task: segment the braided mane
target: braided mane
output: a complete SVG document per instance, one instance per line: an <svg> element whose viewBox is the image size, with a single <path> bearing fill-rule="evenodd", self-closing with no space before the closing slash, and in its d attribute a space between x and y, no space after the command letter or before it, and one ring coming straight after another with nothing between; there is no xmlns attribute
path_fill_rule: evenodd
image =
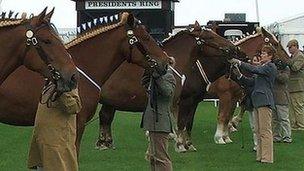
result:
<svg viewBox="0 0 304 171"><path fill-rule="evenodd" d="M125 12L120 15L120 20L116 23L111 23L110 26L107 22L106 24L107 24L106 26L102 25L99 25L99 26L95 28L84 32L78 36L76 38L65 44L66 49L68 49L76 45L80 44L80 43L96 36L103 33L114 29L121 26L125 25L126 22L129 15L129 13Z"/></svg>

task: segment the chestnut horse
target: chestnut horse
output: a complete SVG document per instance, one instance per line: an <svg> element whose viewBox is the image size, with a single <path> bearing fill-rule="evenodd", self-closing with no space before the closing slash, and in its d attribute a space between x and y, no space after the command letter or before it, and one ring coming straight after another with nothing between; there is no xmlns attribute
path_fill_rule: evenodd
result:
<svg viewBox="0 0 304 171"><path fill-rule="evenodd" d="M220 144L224 144L232 142L229 136L229 131L228 124L233 114L236 107L237 102L241 102L244 95L242 90L238 84L232 80L228 79L224 77L221 77L212 84L208 93L216 94L219 98L219 108L217 129L214 138L215 143ZM281 45L275 37L275 36L268 32L264 28L258 29L256 34L249 35L246 37L234 43L235 45L240 47L251 59L258 53L264 44L271 44L276 50L275 56L282 59L287 59L288 55ZM244 106L241 106L241 116L244 112ZM235 125L239 121L238 117L234 119Z"/></svg>
<svg viewBox="0 0 304 171"><path fill-rule="evenodd" d="M28 19L24 16L18 20L17 18L18 12L13 19L13 12L9 12L8 18L4 18L6 13L2 13L2 19L0 19L0 86L8 76L21 65L25 66L29 69L37 72L44 76L57 82L57 91L63 92L68 91L76 87L76 68L60 39L53 29L50 22L51 17L54 11L54 9L48 14L46 16L46 7L39 15Z"/></svg>
<svg viewBox="0 0 304 171"><path fill-rule="evenodd" d="M105 17L109 22L112 18L112 22L105 25L100 24L96 28L89 30L80 35L66 45L73 58L75 63L78 67L78 71L82 74L79 80L79 91L83 108L77 116L77 138L76 145L79 153L80 142L85 128L85 123L91 119L95 113L99 98L100 87L108 78L111 74L127 57L128 61L141 66L147 69L156 68L160 71L165 70L168 62L168 57L149 34L146 30L144 26L139 24L139 20L135 19L132 14L127 13L123 13L118 16ZM34 120L40 94L40 90L43 85L42 80L33 73L28 71L23 68L20 68L15 72L5 81L0 89L0 121L7 124L23 126L30 126L34 124ZM30 79L30 84L21 84L24 82L28 82Z"/></svg>
<svg viewBox="0 0 304 171"><path fill-rule="evenodd" d="M225 58L225 53L221 49L226 48L235 50L235 46L230 42L214 33L212 30L202 29L196 21L193 31L181 31L174 36L163 42L163 48L169 55L175 57L177 70L185 74L187 78L182 90L181 98L178 104L173 104L173 112L177 116L182 107L177 106L188 102L187 99L197 98L197 94L202 97L201 93L204 92L207 85L201 77L196 64L198 60L203 67L210 81L213 81L226 73L227 60ZM100 117L100 135L96 144L97 148L104 149L113 147L113 140L111 130L111 125L116 110L139 112L144 110L147 98L144 90L140 84L142 69L124 63L115 71L107 82L102 87L100 102L103 104L99 115ZM184 118L179 116L178 117L178 122L184 122ZM176 150L181 151L186 151L179 145ZM192 110L190 107L185 110ZM181 136L178 137L181 141Z"/></svg>

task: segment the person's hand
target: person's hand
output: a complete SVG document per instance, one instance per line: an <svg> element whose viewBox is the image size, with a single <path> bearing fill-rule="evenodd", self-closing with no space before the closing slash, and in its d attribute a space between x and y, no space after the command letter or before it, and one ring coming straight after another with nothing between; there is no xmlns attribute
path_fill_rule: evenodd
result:
<svg viewBox="0 0 304 171"><path fill-rule="evenodd" d="M241 65L241 61L237 59L233 58L227 61L230 63L230 64L240 66Z"/></svg>
<svg viewBox="0 0 304 171"><path fill-rule="evenodd" d="M154 79L158 79L161 75L160 73L155 70L152 74L152 76Z"/></svg>
<svg viewBox="0 0 304 171"><path fill-rule="evenodd" d="M287 63L280 59L277 59L272 62L277 66L278 71L279 70L283 70L289 65Z"/></svg>
<svg viewBox="0 0 304 171"><path fill-rule="evenodd" d="M242 73L240 71L237 67L233 67L232 72L239 80L242 76Z"/></svg>

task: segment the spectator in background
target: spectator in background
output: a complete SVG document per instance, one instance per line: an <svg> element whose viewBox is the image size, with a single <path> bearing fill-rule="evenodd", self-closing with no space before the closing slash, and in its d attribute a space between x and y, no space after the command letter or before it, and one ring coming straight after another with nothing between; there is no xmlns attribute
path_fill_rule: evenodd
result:
<svg viewBox="0 0 304 171"><path fill-rule="evenodd" d="M290 106L289 104L290 113L291 129L294 130L304 130L304 57L303 53L299 50L298 40L294 39L288 42L287 46L289 51L291 55L291 59L285 61L288 65L291 71L290 74L290 78L288 86L290 94Z"/></svg>
<svg viewBox="0 0 304 171"><path fill-rule="evenodd" d="M277 59L275 63L278 69L278 73L275 80L273 93L274 97L275 107L273 111L273 138L274 142L280 142L291 143L292 141L291 134L291 130L289 118L289 112L288 108L289 100L289 94L287 86L289 79L290 74L290 70L288 66L281 62L282 61Z"/></svg>

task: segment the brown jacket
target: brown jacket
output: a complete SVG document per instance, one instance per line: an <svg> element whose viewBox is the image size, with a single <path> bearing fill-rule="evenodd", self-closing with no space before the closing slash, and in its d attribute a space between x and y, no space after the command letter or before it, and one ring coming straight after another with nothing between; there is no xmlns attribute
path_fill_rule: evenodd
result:
<svg viewBox="0 0 304 171"><path fill-rule="evenodd" d="M287 63L289 66L291 70L289 84L288 86L289 90L290 93L299 92L303 92L304 90L304 56L302 52L300 50L293 55L291 59L287 61Z"/></svg>
<svg viewBox="0 0 304 171"><path fill-rule="evenodd" d="M78 93L78 88L69 92L65 93L60 96L56 101L52 103L50 107L46 107L48 105L39 103L38 108L36 115L31 146L29 151L28 168L35 168L36 166L43 167L43 171L77 171L78 169L77 157L75 144L76 136L76 116L75 114L79 112L81 108L81 104L80 99Z"/></svg>

